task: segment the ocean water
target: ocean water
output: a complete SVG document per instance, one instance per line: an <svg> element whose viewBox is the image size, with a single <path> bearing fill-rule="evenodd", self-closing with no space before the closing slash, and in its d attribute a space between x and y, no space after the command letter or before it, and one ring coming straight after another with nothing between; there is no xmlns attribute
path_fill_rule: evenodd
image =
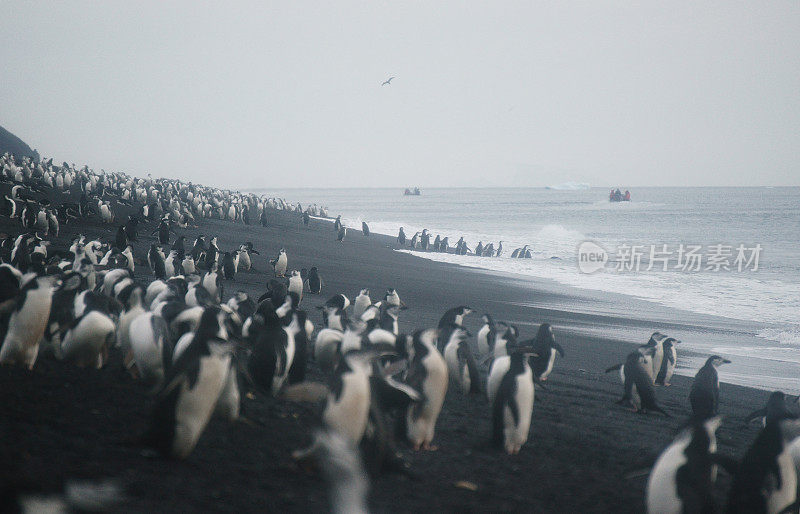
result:
<svg viewBox="0 0 800 514"><path fill-rule="evenodd" d="M548 188L426 189L421 196L403 196L399 189L335 189L271 190L266 193L300 203L327 206L332 217L340 213L346 226L359 230L365 220L373 232L396 235L402 225L408 238L425 227L434 235L449 236L451 247L462 235L472 250L477 244L503 241L504 254L498 258L478 257L414 251L420 257L491 270L544 278L579 289L622 294L675 310L677 316L684 312L730 319L732 330L721 337L705 336L682 347L699 356L714 352L748 360L746 364L731 367L732 382L800 392L800 188L635 188L630 203L609 203L607 189L578 187L571 183ZM593 274L580 273L576 250L583 241L592 241L606 250L610 263ZM685 250L696 244L701 260L700 271L683 270L677 259L682 244ZM526 244L532 249L532 259L510 259L513 250ZM706 269L716 252L718 263L731 269ZM662 257L648 270L651 248ZM758 267L747 261L759 246ZM641 254L638 271L629 249ZM741 245L744 257L741 272L736 259ZM627 267L617 271L615 262L619 257ZM669 271L661 271L665 259Z"/></svg>

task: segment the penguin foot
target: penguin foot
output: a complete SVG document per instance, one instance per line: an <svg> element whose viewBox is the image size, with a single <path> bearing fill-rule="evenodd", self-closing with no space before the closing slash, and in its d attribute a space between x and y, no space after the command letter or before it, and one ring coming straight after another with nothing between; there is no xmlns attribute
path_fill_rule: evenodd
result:
<svg viewBox="0 0 800 514"><path fill-rule="evenodd" d="M438 446L430 445L429 443L425 443L422 445L422 449L426 451L438 451Z"/></svg>

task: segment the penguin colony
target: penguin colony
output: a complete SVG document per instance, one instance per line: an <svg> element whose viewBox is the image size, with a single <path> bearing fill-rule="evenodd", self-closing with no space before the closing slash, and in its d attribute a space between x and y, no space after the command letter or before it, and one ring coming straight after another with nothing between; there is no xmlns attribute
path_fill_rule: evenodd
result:
<svg viewBox="0 0 800 514"><path fill-rule="evenodd" d="M141 178L25 159L18 162L7 153L0 161L4 193L2 216L20 223L18 234L4 234L0 247L0 364L33 369L40 354L50 353L66 365L101 369L117 351L128 374L150 387L153 406L147 430L138 436L138 443L168 458L183 459L191 454L212 416L228 420L246 419L242 400L246 395L268 403L282 400L322 402L312 445L294 452L297 461L319 460L330 483L333 510L341 512L365 512L366 473L410 472L400 447L435 451L436 425L449 387L475 402L486 397L492 420L486 436L503 454L520 453L535 426L535 388L546 389L558 355L565 356L550 324L541 322L533 337L524 340L518 327L484 314L475 338L463 322L474 310L464 304L445 311L436 327L401 331L400 316L407 306L392 287L374 301L368 288L352 297L336 292L315 313L302 310L304 295L321 295L325 287L319 268L292 270L287 250L262 258L251 241L223 249L214 235L187 240L181 231L204 217L267 226L271 210L296 211L306 228L312 216L328 216L323 208L293 206L282 200L219 190L173 180ZM710 490L720 468L734 477L726 508L730 512L789 512L797 507L800 430L798 400L777 392L747 419L761 421L763 429L740 461L717 453L716 432L721 423L718 368L729 360L714 354L697 373L688 401L694 415L652 466L647 483L645 503L649 512L706 512L718 509ZM640 413L670 414L656 402L657 388L669 386L677 361L678 340L655 331L646 343L606 372L619 371L624 393L618 403ZM54 244L62 225L74 225L89 218L111 226L114 237L93 239L79 235L63 249ZM265 292L258 298L230 288L238 273L265 273ZM424 231L413 236L411 246L428 250L430 234ZM500 256L503 242L497 248L479 243L475 255ZM145 255L135 255L131 241L153 239ZM338 217L333 227L337 243L345 244L346 230ZM306 379L312 364L326 374L326 383ZM447 239L437 237L431 250L448 251ZM519 259L530 255L528 246L513 251ZM406 244L402 228L397 242ZM455 249L467 248L462 239Z"/></svg>

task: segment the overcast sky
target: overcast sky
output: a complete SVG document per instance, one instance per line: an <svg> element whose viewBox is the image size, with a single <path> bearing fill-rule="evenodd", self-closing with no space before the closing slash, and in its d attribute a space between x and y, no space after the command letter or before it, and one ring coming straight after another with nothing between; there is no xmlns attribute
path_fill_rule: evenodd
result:
<svg viewBox="0 0 800 514"><path fill-rule="evenodd" d="M224 2L222 6L190 1L65 2L4 0L0 6L0 124L46 155L100 169L183 178L212 185L264 187L341 186L544 186L573 180L600 185L800 185L800 4L797 0L686 2L549 2Z"/></svg>

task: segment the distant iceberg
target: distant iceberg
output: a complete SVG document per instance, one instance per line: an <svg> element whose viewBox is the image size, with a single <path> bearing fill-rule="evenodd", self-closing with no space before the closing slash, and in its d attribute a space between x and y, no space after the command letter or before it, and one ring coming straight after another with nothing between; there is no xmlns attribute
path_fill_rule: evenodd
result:
<svg viewBox="0 0 800 514"><path fill-rule="evenodd" d="M546 186L546 189L555 190L586 190L590 189L590 185L588 183L578 182L566 182L561 184Z"/></svg>

